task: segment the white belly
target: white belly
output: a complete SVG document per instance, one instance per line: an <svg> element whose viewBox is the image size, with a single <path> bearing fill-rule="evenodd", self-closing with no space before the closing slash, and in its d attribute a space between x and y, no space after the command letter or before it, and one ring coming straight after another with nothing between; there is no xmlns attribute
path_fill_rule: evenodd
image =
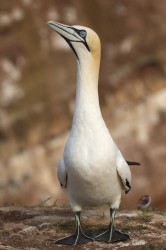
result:
<svg viewBox="0 0 166 250"><path fill-rule="evenodd" d="M100 170L96 169L96 174L92 175L89 175L89 171L88 173L84 172L84 176L81 176L77 174L77 170L73 175L69 174L68 179L68 194L71 206L75 212L75 210L82 210L83 207L93 207L108 204L109 206L113 206L114 208L118 208L119 206L120 201L121 197L121 186L119 178L116 173L112 173L106 172L102 175L99 175L99 171ZM88 174L90 178L86 178Z"/></svg>
<svg viewBox="0 0 166 250"><path fill-rule="evenodd" d="M71 206L74 211L82 210L82 207L97 206L107 204L115 208L119 207L121 196L121 183L118 175L116 169L116 146L106 129L105 133L102 133L102 138L99 134L91 133L89 137L88 134L80 136L78 138L77 134L71 136L68 141L66 145L64 155L64 159L68 177L67 182L67 186L68 194Z"/></svg>

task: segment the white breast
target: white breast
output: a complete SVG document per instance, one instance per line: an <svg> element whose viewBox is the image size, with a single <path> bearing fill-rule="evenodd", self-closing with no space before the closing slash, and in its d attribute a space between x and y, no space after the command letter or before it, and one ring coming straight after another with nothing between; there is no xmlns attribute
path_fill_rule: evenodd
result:
<svg viewBox="0 0 166 250"><path fill-rule="evenodd" d="M65 165L67 170L68 178L68 190L70 202L74 209L78 207L91 206L96 206L106 204L111 204L119 202L121 191L121 185L117 174L116 167L116 156L117 148L112 139L107 128L106 127L102 117L94 119L94 117L91 119L82 121L79 117L79 125L77 122L72 128L71 134L65 148L64 157Z"/></svg>

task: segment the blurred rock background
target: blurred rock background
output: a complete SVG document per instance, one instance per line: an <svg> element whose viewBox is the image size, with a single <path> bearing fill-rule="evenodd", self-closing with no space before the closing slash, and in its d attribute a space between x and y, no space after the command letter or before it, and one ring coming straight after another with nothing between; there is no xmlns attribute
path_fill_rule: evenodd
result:
<svg viewBox="0 0 166 250"><path fill-rule="evenodd" d="M61 190L56 178L56 169L58 162L62 156L63 148L68 136L71 125L75 99L76 62L73 55L65 41L46 25L46 20L54 20L71 25L78 24L91 27L99 34L102 44L102 53L99 90L102 113L114 139L127 160L141 161L141 166L132 166L133 186L132 190L128 195L123 197L122 208L134 208L141 195L151 195L153 206L160 209L166 209L166 200L165 196L166 188L166 158L165 147L166 131L165 124L166 116L166 2L162 0L158 1L154 0L106 0L102 1L96 0L67 0L14 0L10 1L0 0L0 174L0 205L10 204L19 205L37 205L46 200L50 204L65 205L66 201L65 195Z"/></svg>

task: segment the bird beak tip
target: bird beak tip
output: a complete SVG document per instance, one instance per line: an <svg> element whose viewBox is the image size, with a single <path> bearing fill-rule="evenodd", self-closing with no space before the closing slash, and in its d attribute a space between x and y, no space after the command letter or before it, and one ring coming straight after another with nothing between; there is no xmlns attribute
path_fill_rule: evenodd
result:
<svg viewBox="0 0 166 250"><path fill-rule="evenodd" d="M46 22L46 24L50 25L54 22L52 21L50 21L50 20Z"/></svg>

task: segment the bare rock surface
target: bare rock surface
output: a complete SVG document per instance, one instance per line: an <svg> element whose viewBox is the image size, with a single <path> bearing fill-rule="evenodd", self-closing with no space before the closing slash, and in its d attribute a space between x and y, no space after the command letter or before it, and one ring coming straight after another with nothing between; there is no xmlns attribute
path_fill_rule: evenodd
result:
<svg viewBox="0 0 166 250"><path fill-rule="evenodd" d="M166 249L166 212L156 211L151 210L147 211L120 211L117 213L116 224L117 228L125 232L130 234L131 239L127 241L110 244L103 242L102 243L98 242L89 243L85 245L77 246L67 246L53 245L53 240L66 236L74 231L75 224L72 212L68 208L46 207L0 207L0 214L1 218L0 225L0 249L13 250L32 250L69 249L138 249L136 250L143 249L147 250L153 249L162 250ZM82 216L83 228L89 229L102 228L106 227L109 221L108 213L103 207L102 209L90 210L83 212Z"/></svg>
<svg viewBox="0 0 166 250"><path fill-rule="evenodd" d="M132 167L132 191L122 201L123 208L130 208L134 209L138 199L144 195L151 195L153 207L166 210L166 201L165 196L166 184L165 180L166 172L165 164L166 160L165 148L166 128L165 130L166 112L166 51L165 47L166 35L166 0L137 0L133 1L123 0L107 0L103 1L95 0L42 1L22 0L0 0L0 35L1 39L0 54L0 167L1 171L0 180L0 205L12 203L16 206L34 206L51 197L51 205L61 203L65 200L56 177L56 167L63 154L63 149L70 131L74 109L76 81L76 68L75 59L67 43L45 24L48 20L52 20L71 25L78 24L90 27L96 31L101 39L102 51L99 85L100 102L103 116L113 138L124 156L128 160L141 162L141 167Z"/></svg>

